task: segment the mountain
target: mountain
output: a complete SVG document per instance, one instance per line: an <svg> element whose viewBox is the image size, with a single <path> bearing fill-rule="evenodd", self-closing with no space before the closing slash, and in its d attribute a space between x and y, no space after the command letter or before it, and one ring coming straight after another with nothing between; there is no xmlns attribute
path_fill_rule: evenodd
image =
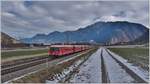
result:
<svg viewBox="0 0 150 84"><path fill-rule="evenodd" d="M145 33L136 39L130 42L130 44L136 44L134 43L139 44L144 44L149 42L149 31L146 31Z"/></svg>
<svg viewBox="0 0 150 84"><path fill-rule="evenodd" d="M14 38L3 32L1 32L1 37L0 35L1 39L1 47L2 49L11 48L17 48L20 47L18 48L22 47L26 47L29 46L25 44L20 42L21 41L17 40Z"/></svg>
<svg viewBox="0 0 150 84"><path fill-rule="evenodd" d="M15 39L11 37L5 33L1 32L1 44L3 45L14 44L18 42L20 42Z"/></svg>
<svg viewBox="0 0 150 84"><path fill-rule="evenodd" d="M148 38L144 38L142 37L147 37L148 35L144 33L149 33L149 29L142 25L137 23L133 23L125 21L118 21L116 22L97 22L84 28L81 28L75 31L70 31L60 32L56 31L48 34L49 35L42 34L38 34L31 38L22 39L21 41L27 43L54 43L71 42L93 42L105 44L114 44L122 42L132 42L132 41L136 42L136 39L140 39L137 41L143 41L144 39L146 43L148 40Z"/></svg>

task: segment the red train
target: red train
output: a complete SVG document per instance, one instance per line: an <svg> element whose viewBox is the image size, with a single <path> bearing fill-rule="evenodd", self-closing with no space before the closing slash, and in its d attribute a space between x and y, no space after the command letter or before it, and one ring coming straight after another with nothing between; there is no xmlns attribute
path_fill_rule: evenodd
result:
<svg viewBox="0 0 150 84"><path fill-rule="evenodd" d="M48 52L49 56L53 56L57 57L71 54L82 51L86 50L90 48L89 45L51 45Z"/></svg>

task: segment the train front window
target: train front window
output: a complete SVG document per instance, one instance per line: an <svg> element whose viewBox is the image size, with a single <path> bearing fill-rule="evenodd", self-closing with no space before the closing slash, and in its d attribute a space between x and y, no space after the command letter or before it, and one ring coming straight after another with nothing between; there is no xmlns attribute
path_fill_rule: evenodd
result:
<svg viewBox="0 0 150 84"><path fill-rule="evenodd" d="M59 49L60 48L54 47L50 47L50 51L58 51Z"/></svg>

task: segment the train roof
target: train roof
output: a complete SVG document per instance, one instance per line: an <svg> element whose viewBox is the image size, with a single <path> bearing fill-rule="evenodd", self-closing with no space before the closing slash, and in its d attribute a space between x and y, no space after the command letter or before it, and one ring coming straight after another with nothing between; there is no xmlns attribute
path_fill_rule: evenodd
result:
<svg viewBox="0 0 150 84"><path fill-rule="evenodd" d="M49 47L78 47L87 46L89 45L52 45Z"/></svg>

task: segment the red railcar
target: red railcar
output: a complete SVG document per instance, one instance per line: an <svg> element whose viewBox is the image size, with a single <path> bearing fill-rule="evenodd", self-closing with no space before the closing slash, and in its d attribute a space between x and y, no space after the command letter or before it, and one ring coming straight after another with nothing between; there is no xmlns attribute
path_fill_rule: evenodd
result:
<svg viewBox="0 0 150 84"><path fill-rule="evenodd" d="M71 54L78 52L83 51L89 48L87 45L51 45L49 51L48 52L49 56L57 56L57 57Z"/></svg>

